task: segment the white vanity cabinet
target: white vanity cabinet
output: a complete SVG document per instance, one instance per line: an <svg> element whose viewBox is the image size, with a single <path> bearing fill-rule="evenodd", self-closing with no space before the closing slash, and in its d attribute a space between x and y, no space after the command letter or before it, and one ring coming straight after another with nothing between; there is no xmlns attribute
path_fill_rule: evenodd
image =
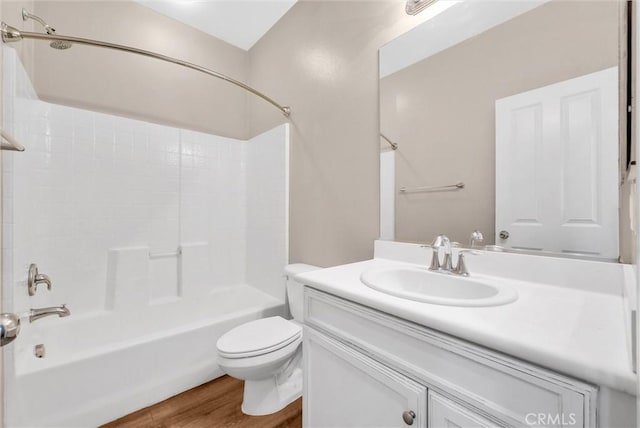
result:
<svg viewBox="0 0 640 428"><path fill-rule="evenodd" d="M437 428L444 427L596 427L597 388L585 383L403 320L309 287L305 287L305 321L304 344L305 371L303 419L305 427L399 427L410 426Z"/></svg>

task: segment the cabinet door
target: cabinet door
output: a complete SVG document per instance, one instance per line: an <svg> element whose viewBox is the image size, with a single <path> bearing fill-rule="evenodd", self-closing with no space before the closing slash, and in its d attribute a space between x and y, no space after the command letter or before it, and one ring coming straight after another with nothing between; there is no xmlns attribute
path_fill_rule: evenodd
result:
<svg viewBox="0 0 640 428"><path fill-rule="evenodd" d="M305 326L303 355L305 360L304 399L304 426L308 428L325 427L405 427L409 425L416 427L426 428L427 388L354 350Z"/></svg>
<svg viewBox="0 0 640 428"><path fill-rule="evenodd" d="M494 428L499 426L466 408L448 399L443 397L432 391L429 391L428 398L428 424L429 428L455 428L459 427L468 428Z"/></svg>

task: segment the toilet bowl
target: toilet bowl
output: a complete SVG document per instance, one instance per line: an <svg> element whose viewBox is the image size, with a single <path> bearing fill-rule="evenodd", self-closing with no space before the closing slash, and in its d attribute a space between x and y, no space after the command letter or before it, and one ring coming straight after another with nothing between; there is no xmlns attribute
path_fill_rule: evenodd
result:
<svg viewBox="0 0 640 428"><path fill-rule="evenodd" d="M294 319L290 320L277 316L252 321L236 327L224 334L217 342L217 361L222 370L229 375L245 381L242 412L249 415L266 415L279 411L302 395L302 340L303 286L293 281L293 276L299 273L320 269L314 266L298 264L285 267L285 282L290 311Z"/></svg>

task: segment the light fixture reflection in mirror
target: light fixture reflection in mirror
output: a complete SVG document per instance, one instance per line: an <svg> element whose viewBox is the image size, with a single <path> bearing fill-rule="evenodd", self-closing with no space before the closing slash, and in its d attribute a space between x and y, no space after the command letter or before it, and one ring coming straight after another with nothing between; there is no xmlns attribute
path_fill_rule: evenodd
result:
<svg viewBox="0 0 640 428"><path fill-rule="evenodd" d="M405 10L407 14L412 15L416 15L428 7L436 2L438 0L407 0Z"/></svg>

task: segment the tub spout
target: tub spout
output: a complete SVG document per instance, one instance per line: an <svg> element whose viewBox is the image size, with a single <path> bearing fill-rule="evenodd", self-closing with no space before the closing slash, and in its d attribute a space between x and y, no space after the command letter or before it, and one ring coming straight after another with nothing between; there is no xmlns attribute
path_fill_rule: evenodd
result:
<svg viewBox="0 0 640 428"><path fill-rule="evenodd" d="M29 321L33 322L41 318L53 315L57 315L60 317L66 317L70 315L70 310L66 307L66 303L61 306L57 307L51 307L32 309L30 310Z"/></svg>

